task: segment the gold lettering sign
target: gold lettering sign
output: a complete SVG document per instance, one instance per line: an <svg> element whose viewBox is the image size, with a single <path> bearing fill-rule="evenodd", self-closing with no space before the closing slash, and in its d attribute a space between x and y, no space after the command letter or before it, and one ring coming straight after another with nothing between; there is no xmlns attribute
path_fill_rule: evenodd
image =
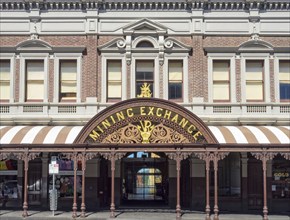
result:
<svg viewBox="0 0 290 220"><path fill-rule="evenodd" d="M190 121L179 114L171 110L153 106L139 106L137 107L131 107L114 113L106 118L102 121L94 128L89 135L92 140L97 141L100 137L103 134L109 129L111 129L117 123L122 123L126 120L133 121L132 120L133 117L138 117L138 120L134 122L137 127L137 132L139 132L142 138L142 143L150 143L150 137L153 132L158 133L157 129L156 125L164 120L170 124L178 127L186 133L190 135L193 141L196 141L204 137L201 131L197 130L196 126L190 122ZM158 118L159 123L154 122L148 119L153 117ZM125 124L129 124L129 121ZM141 118L144 117L144 120Z"/></svg>

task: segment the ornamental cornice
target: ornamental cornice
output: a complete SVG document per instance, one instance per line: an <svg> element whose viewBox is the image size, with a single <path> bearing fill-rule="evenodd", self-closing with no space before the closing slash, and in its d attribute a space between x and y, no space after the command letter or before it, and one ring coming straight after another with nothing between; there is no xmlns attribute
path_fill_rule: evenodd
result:
<svg viewBox="0 0 290 220"><path fill-rule="evenodd" d="M0 10L28 10L32 9L47 10L118 10L167 10L236 10L289 10L290 4L289 0L156 0L158 1L150 0L134 0L130 1L124 0L71 0L28 0L24 1L20 0L0 0Z"/></svg>

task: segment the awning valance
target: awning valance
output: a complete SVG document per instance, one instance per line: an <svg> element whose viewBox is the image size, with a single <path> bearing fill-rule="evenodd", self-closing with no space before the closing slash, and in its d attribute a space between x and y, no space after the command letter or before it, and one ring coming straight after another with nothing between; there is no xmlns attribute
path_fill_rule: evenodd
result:
<svg viewBox="0 0 290 220"><path fill-rule="evenodd" d="M73 143L75 139L80 132L83 126L0 126L0 144L69 144ZM290 144L290 126L209 126L209 128L220 144Z"/></svg>
<svg viewBox="0 0 290 220"><path fill-rule="evenodd" d="M209 128L212 132L220 144L290 144L290 126L209 126Z"/></svg>
<svg viewBox="0 0 290 220"><path fill-rule="evenodd" d="M0 126L0 144L71 144L79 133L83 126Z"/></svg>

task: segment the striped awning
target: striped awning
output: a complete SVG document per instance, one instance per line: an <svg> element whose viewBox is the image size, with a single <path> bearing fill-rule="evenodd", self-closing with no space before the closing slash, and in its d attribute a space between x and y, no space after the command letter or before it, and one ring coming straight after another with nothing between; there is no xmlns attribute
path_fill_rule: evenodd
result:
<svg viewBox="0 0 290 220"><path fill-rule="evenodd" d="M79 133L83 126L0 126L0 144L72 144L75 139Z"/></svg>
<svg viewBox="0 0 290 220"><path fill-rule="evenodd" d="M75 139L80 132L83 126L0 126L0 144L69 144L73 143ZM209 128L220 144L290 144L290 126L209 126Z"/></svg>
<svg viewBox="0 0 290 220"><path fill-rule="evenodd" d="M209 126L209 128L212 132L220 144L290 144L290 126Z"/></svg>

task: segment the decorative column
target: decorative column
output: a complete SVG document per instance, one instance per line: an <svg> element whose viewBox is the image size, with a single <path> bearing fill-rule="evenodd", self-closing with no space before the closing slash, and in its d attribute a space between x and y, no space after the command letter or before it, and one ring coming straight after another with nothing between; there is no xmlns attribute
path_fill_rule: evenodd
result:
<svg viewBox="0 0 290 220"><path fill-rule="evenodd" d="M209 179L210 163L210 153L208 152L204 153L199 153L195 154L198 158L205 161L206 165L206 206L205 211L206 215L205 220L210 220L210 201L209 184Z"/></svg>
<svg viewBox="0 0 290 220"><path fill-rule="evenodd" d="M28 192L27 188L28 179L28 175L29 161L34 159L40 154L38 153L29 153L27 148L26 151L21 153L14 153L14 155L18 158L16 159L23 160L24 162L24 187L23 185L24 191L23 208L23 212L22 216L25 218L26 217L28 217L28 211L27 213L28 207Z"/></svg>
<svg viewBox="0 0 290 220"><path fill-rule="evenodd" d="M176 153L167 153L165 154L169 157L168 158L176 161L177 180L177 194L176 215L176 219L179 220L181 219L181 214L180 197L180 169L181 161L187 158L191 153L185 152L181 152L179 147L176 151Z"/></svg>
<svg viewBox="0 0 290 220"><path fill-rule="evenodd" d="M91 159L97 156L97 154L95 153L88 153L82 152L84 153L79 154L78 158L81 157L82 167L82 194L81 211L81 217L83 218L87 217L84 215L86 214L85 212L86 208L85 203L85 175L86 165L86 161Z"/></svg>
<svg viewBox="0 0 290 220"><path fill-rule="evenodd" d="M115 149L111 149L113 150L109 153L101 153L101 154L105 159L110 160L111 164L111 197L110 214L110 218L115 218L115 183L115 161L120 159L126 154L124 153L116 153Z"/></svg>
<svg viewBox="0 0 290 220"><path fill-rule="evenodd" d="M77 152L76 152L72 152L74 153L68 153L64 154L65 157L70 160L73 160L74 167L73 165L74 173L74 193L73 202L72 211L73 209L72 217L73 219L77 218L77 180L76 182L77 178L77 163L80 158L80 154L79 156Z"/></svg>
<svg viewBox="0 0 290 220"><path fill-rule="evenodd" d="M260 153L252 153L253 156L257 159L262 161L263 173L263 195L264 199L263 216L263 220L268 220L268 214L267 197L267 162L268 160L272 160L277 153L267 152L264 152Z"/></svg>
<svg viewBox="0 0 290 220"><path fill-rule="evenodd" d="M209 184L209 177L210 165L210 161L213 161L214 169L214 220L219 220L218 211L219 213L218 204L218 175L217 177L218 171L218 161L223 159L229 154L227 153L223 153L215 152L213 153L207 152L203 153L197 153L196 156L206 162L206 210L205 208L206 216L205 220L210 220L210 211Z"/></svg>
<svg viewBox="0 0 290 220"><path fill-rule="evenodd" d="M222 153L214 152L214 157L212 158L214 165L214 220L219 220L218 211L219 213L218 204L218 172L218 161L223 159L229 154L227 153Z"/></svg>

